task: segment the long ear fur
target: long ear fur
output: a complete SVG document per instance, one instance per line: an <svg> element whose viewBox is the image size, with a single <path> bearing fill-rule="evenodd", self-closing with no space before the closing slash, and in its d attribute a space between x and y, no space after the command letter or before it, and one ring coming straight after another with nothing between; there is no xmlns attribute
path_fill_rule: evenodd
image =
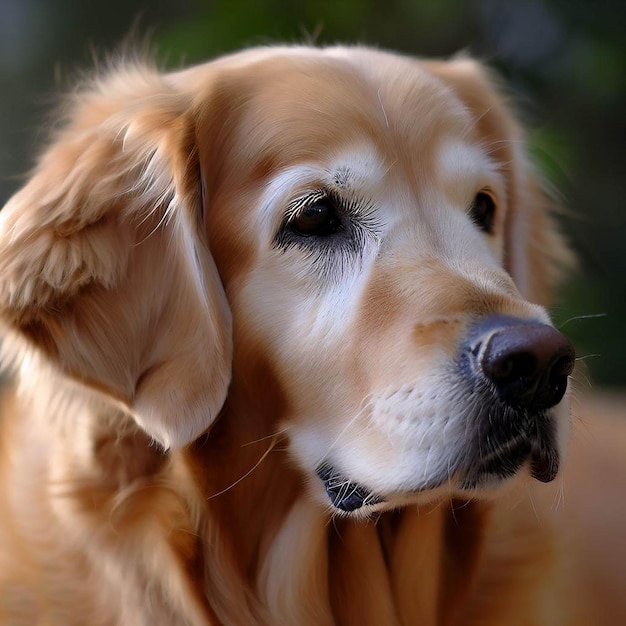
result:
<svg viewBox="0 0 626 626"><path fill-rule="evenodd" d="M525 299L544 305L550 305L554 294L554 289L565 271L573 266L573 257L557 227L555 217L556 205L545 192L542 184L527 154L525 136L523 130L506 104L498 79L479 63L471 59L461 57L449 62L432 62L426 64L435 74L449 83L471 112L475 120L475 125L487 148L504 165L503 172L507 179L509 194L507 200L508 210L505 228L505 264Z"/></svg>
<svg viewBox="0 0 626 626"><path fill-rule="evenodd" d="M514 172L515 186L509 202L509 211L506 224L506 252L507 266L520 291L528 300L549 307L554 302L554 293L564 274L571 270L575 264L574 256L559 229L556 221L557 205L545 188L545 184L530 162L520 145L512 150L518 153L514 157L517 164Z"/></svg>
<svg viewBox="0 0 626 626"><path fill-rule="evenodd" d="M71 377L121 400L146 432L166 447L184 445L208 427L223 404L230 376L232 346L230 315L221 283L202 232L201 176L196 155L195 124L187 97L175 91L159 74L140 66L117 72L74 97L68 122L42 157L29 182L8 203L0 214L0 317Z"/></svg>

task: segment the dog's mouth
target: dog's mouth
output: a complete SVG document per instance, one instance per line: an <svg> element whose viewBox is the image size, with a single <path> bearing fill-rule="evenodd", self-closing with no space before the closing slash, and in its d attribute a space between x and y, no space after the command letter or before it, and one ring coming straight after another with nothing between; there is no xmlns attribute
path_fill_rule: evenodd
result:
<svg viewBox="0 0 626 626"><path fill-rule="evenodd" d="M478 454L470 464L463 469L459 467L454 472L412 492L416 494L425 492L450 482L455 483L462 491L493 488L517 474L524 465L528 465L531 477L545 483L552 481L556 476L559 468L559 453L551 443L524 435L519 435L501 443L487 454ZM350 479L326 460L317 467L316 472L323 485L332 506L342 512L350 513L362 508L385 503L385 498L365 486Z"/></svg>
<svg viewBox="0 0 626 626"><path fill-rule="evenodd" d="M465 473L462 483L462 489L474 489L487 486L491 484L501 482L515 475L525 464L529 465L530 475L536 480L546 483L551 481L556 477L559 467L559 454L554 446L543 441L525 436L520 436L502 443L494 450L486 455L479 455L475 462L471 464Z"/></svg>
<svg viewBox="0 0 626 626"><path fill-rule="evenodd" d="M382 498L376 495L369 489L350 480L338 471L329 463L323 462L317 467L316 472L323 484L332 505L339 510L346 512L351 512L368 505L372 505L380 503L384 501Z"/></svg>

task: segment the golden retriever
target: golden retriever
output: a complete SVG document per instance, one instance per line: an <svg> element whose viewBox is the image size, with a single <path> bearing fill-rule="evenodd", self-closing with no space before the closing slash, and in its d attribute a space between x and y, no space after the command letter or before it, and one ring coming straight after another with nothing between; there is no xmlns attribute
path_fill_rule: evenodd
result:
<svg viewBox="0 0 626 626"><path fill-rule="evenodd" d="M145 64L128 64L78 89L68 102L65 123L44 152L28 182L0 212L0 314L6 330L4 356L16 373L16 388L5 393L0 443L0 620L2 624L91 625L401 625L470 624L525 625L589 623L579 614L568 617L572 591L560 553L561 531L540 486L557 476L569 422L567 382L575 361L571 345L550 323L545 307L569 255L525 152L524 135L486 69L473 60L425 61L360 47L273 47L246 51L175 73L161 74Z"/></svg>

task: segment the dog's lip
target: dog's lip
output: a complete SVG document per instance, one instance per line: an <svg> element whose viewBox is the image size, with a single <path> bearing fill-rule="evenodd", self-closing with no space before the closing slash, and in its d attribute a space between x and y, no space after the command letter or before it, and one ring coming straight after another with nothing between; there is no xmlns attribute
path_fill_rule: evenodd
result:
<svg viewBox="0 0 626 626"><path fill-rule="evenodd" d="M506 479L516 474L523 465L529 463L531 477L545 483L552 481L556 477L559 467L559 454L553 446L547 446L540 441L530 437L520 436L511 439L499 445L497 449L486 456L481 457L475 462L467 473L465 480L465 485L473 486L488 477L496 477L500 479Z"/></svg>
<svg viewBox="0 0 626 626"><path fill-rule="evenodd" d="M532 477L541 482L548 483L555 479L559 470L560 460L560 456L555 448L538 447L534 449L531 458L531 463L530 468Z"/></svg>
<svg viewBox="0 0 626 626"><path fill-rule="evenodd" d="M451 473L418 488L404 493L414 495L435 489L450 481L454 481L461 477L461 488L473 490L493 480L503 481L514 476L524 465L528 466L532 477L541 482L551 482L558 475L560 456L555 447L536 437L524 434L520 434L499 444L497 448L486 455L480 455L465 472L459 467ZM365 507L384 503L388 500L367 487L350 479L328 461L324 461L316 467L316 473L323 484L327 495L333 507L344 512L352 512Z"/></svg>
<svg viewBox="0 0 626 626"><path fill-rule="evenodd" d="M315 472L323 484L327 495L334 508L346 512L352 512L362 508L376 505L398 503L396 498L388 498L374 492L367 487L348 478L327 461L319 464ZM444 477L440 477L413 489L399 490L394 495L405 498L415 496L438 488L447 483L451 477L447 475Z"/></svg>
<svg viewBox="0 0 626 626"><path fill-rule="evenodd" d="M339 510L346 512L351 512L366 506L377 504L385 501L381 497L376 495L369 489L349 479L328 462L324 461L317 466L316 473L322 482L332 505Z"/></svg>
<svg viewBox="0 0 626 626"><path fill-rule="evenodd" d="M504 464L517 465L518 467L532 454L532 442L526 437L515 437L499 445L497 449L485 456L481 456L478 465L479 471L489 472L491 468L496 469Z"/></svg>

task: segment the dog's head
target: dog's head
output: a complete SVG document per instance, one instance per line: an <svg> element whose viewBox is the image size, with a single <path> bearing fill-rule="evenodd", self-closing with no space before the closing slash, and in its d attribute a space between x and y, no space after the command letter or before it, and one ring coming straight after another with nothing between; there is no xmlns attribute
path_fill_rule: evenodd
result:
<svg viewBox="0 0 626 626"><path fill-rule="evenodd" d="M3 319L69 376L121 402L147 432L166 447L184 445L209 427L227 397L233 347L254 345L276 377L286 400L279 426L286 431L293 459L311 479L312 490L341 510L392 506L438 490L479 492L525 470L544 482L555 477L568 412L563 399L574 356L568 341L551 326L544 308L560 266L568 257L524 153L524 137L483 68L471 60L424 62L366 49L275 48L250 51L167 76L138 68L116 73L77 96L66 125L40 161L30 181L1 212L0 305Z"/></svg>

